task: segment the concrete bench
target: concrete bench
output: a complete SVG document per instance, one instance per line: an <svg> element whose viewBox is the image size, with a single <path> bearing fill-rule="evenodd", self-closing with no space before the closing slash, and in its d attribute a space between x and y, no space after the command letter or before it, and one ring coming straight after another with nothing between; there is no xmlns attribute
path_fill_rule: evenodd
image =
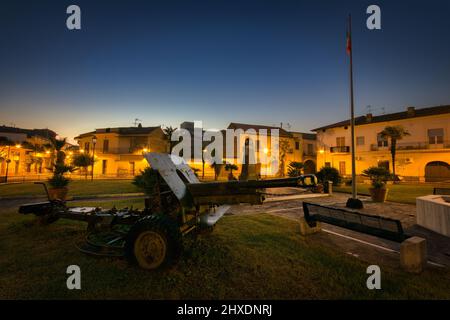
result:
<svg viewBox="0 0 450 320"><path fill-rule="evenodd" d="M399 220L359 212L335 207L321 205L313 203L303 202L304 217L300 220L300 230L303 237L313 233L320 231L320 223L326 223L354 231L401 243L400 250L400 262L402 266L407 272L420 273L423 269L427 261L427 252L426 240L418 237L411 237L405 233Z"/></svg>
<svg viewBox="0 0 450 320"><path fill-rule="evenodd" d="M450 195L450 188L440 188L438 187L433 189L433 195Z"/></svg>

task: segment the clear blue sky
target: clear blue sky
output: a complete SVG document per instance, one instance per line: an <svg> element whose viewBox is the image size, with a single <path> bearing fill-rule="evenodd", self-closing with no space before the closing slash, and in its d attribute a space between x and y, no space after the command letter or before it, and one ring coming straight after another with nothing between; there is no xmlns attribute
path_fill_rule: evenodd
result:
<svg viewBox="0 0 450 320"><path fill-rule="evenodd" d="M230 121L273 125L281 122L290 123L292 130L307 131L315 127L348 118L348 60L345 51L346 16L351 13L353 17L353 40L355 71L355 94L357 115L365 113L367 105L372 105L374 113L398 111L409 105L420 107L450 103L450 1L283 1L248 0L170 1L77 1L1 1L0 3L0 124L34 128L48 127L68 137L100 127L131 125L134 118L143 119L143 125L174 125L187 120L202 120L206 128L224 128ZM66 6L77 3L82 9L82 31L70 31L65 28ZM366 27L366 7L377 3L382 9L382 31L369 31Z"/></svg>

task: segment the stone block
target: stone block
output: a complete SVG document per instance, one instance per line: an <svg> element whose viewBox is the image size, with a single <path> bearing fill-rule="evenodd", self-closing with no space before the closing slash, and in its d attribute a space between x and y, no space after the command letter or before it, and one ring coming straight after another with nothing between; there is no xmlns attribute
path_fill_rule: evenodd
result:
<svg viewBox="0 0 450 320"><path fill-rule="evenodd" d="M406 240L401 243L400 252L400 263L402 268L406 271L412 273L421 273L424 269L426 265L427 261L427 244L426 239L414 236Z"/></svg>
<svg viewBox="0 0 450 320"><path fill-rule="evenodd" d="M316 222L316 226L312 227L309 225L304 217L301 217L300 220L300 232L302 236L307 236L321 231L321 226L320 222Z"/></svg>

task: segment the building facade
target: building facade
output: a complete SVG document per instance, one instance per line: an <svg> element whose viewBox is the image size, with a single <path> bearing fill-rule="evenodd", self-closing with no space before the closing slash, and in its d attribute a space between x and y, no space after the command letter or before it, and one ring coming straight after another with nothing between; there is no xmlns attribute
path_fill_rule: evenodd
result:
<svg viewBox="0 0 450 320"><path fill-rule="evenodd" d="M27 129L4 126L0 126L0 137L2 141L0 148L0 181L6 180L6 174L8 177L8 181L15 181L23 179L37 179L44 178L52 172L48 169L51 165L53 157L53 153L49 147L50 139L56 137L56 133L48 129Z"/></svg>
<svg viewBox="0 0 450 320"><path fill-rule="evenodd" d="M363 170L371 166L384 166L392 172L392 163L389 139L383 139L380 134L386 126L403 126L410 134L397 142L396 155L396 174L406 181L434 182L439 181L450 181L450 106L438 106L427 108L418 109L408 106L407 111L376 116L369 114L355 118L355 125L356 174L360 175ZM343 121L312 130L317 133L317 159L318 167L329 166L337 168L343 177L351 176L351 145L350 120Z"/></svg>
<svg viewBox="0 0 450 320"><path fill-rule="evenodd" d="M223 154L222 163L234 164L237 165L237 169L233 171L233 175L237 178L248 175L249 179L264 177L272 177L287 174L289 162L303 162L305 166L305 173L314 173L316 169L316 135L312 133L290 132L280 127L238 123L233 122L228 125L227 129L231 129L236 135L231 141L231 148L228 150L233 150L232 154L227 153L227 144L230 140L227 141L227 130L220 130L223 138ZM188 164L195 169L200 176L211 180L216 174L218 179L227 179L228 173L223 166L213 166L207 161L202 161L205 159L192 159ZM279 159L284 156L284 165L281 163L275 163L275 155L272 154L271 135L273 130L277 130L279 135L278 146L280 152L278 155ZM179 127L190 132L192 138L191 147L191 154L194 154L194 122L184 122ZM202 149L207 153L209 142L207 140L196 144L202 145ZM241 163L254 163L246 167ZM259 156L263 156L267 159L261 160ZM239 131L242 133L237 137Z"/></svg>
<svg viewBox="0 0 450 320"><path fill-rule="evenodd" d="M125 178L135 176L148 165L142 154L146 152L168 152L168 142L161 127L143 127L140 125L136 127L103 128L90 132L81 134L75 138L80 148L80 152L94 156L94 176L97 178Z"/></svg>

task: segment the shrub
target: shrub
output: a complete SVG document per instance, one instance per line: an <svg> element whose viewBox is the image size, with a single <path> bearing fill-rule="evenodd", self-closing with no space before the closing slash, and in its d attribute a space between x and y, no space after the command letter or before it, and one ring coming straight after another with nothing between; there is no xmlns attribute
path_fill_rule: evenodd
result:
<svg viewBox="0 0 450 320"><path fill-rule="evenodd" d="M158 175L157 171L149 167L148 167L143 170L141 170L139 175L135 176L132 183L143 190L145 194L150 195L152 195L155 191L155 187L157 184L158 179Z"/></svg>
<svg viewBox="0 0 450 320"><path fill-rule="evenodd" d="M319 172L318 171L316 175L319 181L323 184L324 184L328 181L332 181L334 185L340 185L342 178L339 173L339 172L336 168L330 167L322 167Z"/></svg>

